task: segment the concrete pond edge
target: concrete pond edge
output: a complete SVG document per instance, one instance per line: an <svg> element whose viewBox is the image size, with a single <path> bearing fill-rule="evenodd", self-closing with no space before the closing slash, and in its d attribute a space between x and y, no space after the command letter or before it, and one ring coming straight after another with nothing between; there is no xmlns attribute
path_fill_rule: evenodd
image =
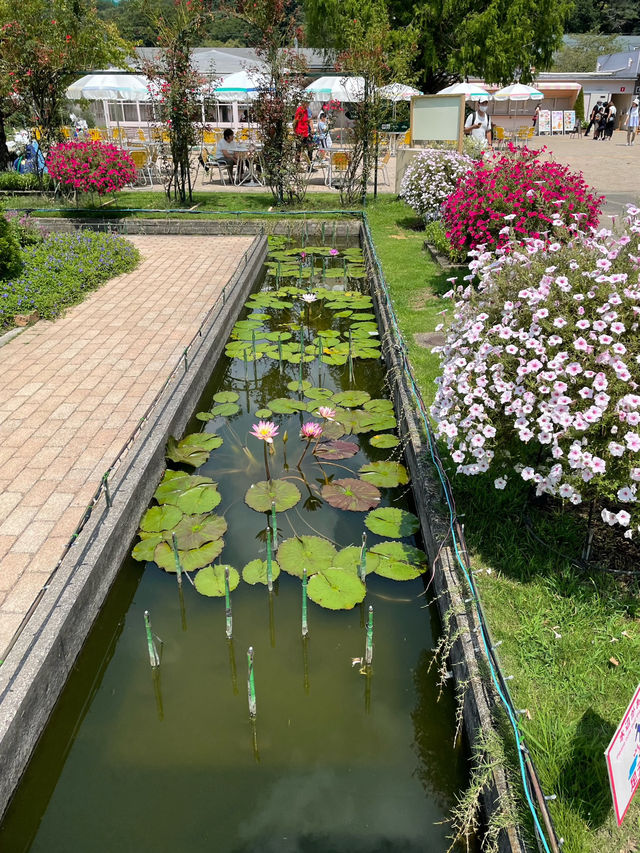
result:
<svg viewBox="0 0 640 853"><path fill-rule="evenodd" d="M110 479L111 507L101 498L82 531L49 581L43 595L11 647L0 669L0 815L4 813L23 774L77 658L135 536L141 515L146 508L165 469L165 447L169 435L181 435L223 351L228 335L259 276L267 251L267 237L257 236L227 285L217 314L203 334L186 372L179 371L163 393L144 426Z"/></svg>

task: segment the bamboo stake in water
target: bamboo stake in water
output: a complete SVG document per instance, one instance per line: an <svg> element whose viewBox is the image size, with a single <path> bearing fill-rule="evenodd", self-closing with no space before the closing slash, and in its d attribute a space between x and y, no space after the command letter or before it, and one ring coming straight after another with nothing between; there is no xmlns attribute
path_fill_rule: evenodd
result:
<svg viewBox="0 0 640 853"><path fill-rule="evenodd" d="M249 712L252 719L256 717L257 711L254 677L254 652L253 647L249 647L247 654L248 674L248 694Z"/></svg>
<svg viewBox="0 0 640 853"><path fill-rule="evenodd" d="M308 637L308 630L307 595L307 572L306 568L303 568L302 587L302 637Z"/></svg>
<svg viewBox="0 0 640 853"><path fill-rule="evenodd" d="M309 636L302 636L303 660L303 685L305 694L309 694L310 687L309 668Z"/></svg>
<svg viewBox="0 0 640 853"><path fill-rule="evenodd" d="M273 544L274 550L277 550L277 537L278 533L277 522L276 505L275 501L272 501L271 506L271 518L273 533Z"/></svg>
<svg viewBox="0 0 640 853"><path fill-rule="evenodd" d="M362 533L362 544L360 556L360 565L359 570L361 582L366 583L366 533Z"/></svg>
<svg viewBox="0 0 640 853"><path fill-rule="evenodd" d="M232 685L234 695L238 694L237 672L235 654L233 640L229 639L227 642Z"/></svg>
<svg viewBox="0 0 640 853"><path fill-rule="evenodd" d="M300 353L299 376L299 389L302 390L303 382L303 366L304 344L304 328L301 323L300 334Z"/></svg>
<svg viewBox="0 0 640 853"><path fill-rule="evenodd" d="M172 532L172 544L178 584L180 587L182 584L182 568L178 549L177 538L175 532Z"/></svg>
<svg viewBox="0 0 640 853"><path fill-rule="evenodd" d="M256 341L255 330L251 329L252 339L252 348L254 363L255 363L257 357L256 354Z"/></svg>
<svg viewBox="0 0 640 853"><path fill-rule="evenodd" d="M232 637L232 610L230 596L229 567L225 566L225 604L226 626L226 636L229 641Z"/></svg>
<svg viewBox="0 0 640 853"><path fill-rule="evenodd" d="M365 662L366 666L371 666L373 655L373 606L370 605L368 611L369 614L366 635Z"/></svg>
<svg viewBox="0 0 640 853"><path fill-rule="evenodd" d="M159 666L160 660L154 643L149 611L144 610L144 619L150 664L153 670L154 669Z"/></svg>
<svg viewBox="0 0 640 853"><path fill-rule="evenodd" d="M272 564L271 530L269 526L267 526L266 535L266 560L267 582L268 591L271 593L273 589Z"/></svg>

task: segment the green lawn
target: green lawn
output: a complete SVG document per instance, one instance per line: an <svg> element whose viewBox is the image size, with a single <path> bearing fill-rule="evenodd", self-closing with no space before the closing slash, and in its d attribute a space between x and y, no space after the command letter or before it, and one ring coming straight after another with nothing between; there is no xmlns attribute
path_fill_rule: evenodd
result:
<svg viewBox="0 0 640 853"><path fill-rule="evenodd" d="M558 834L565 839L564 853L632 853L640 848L640 798L631 806L621 829L617 829L603 754L640 680L640 601L638 582L601 572L581 573L570 561L580 553L584 532L584 520L550 505L532 505L524 482L519 490L499 493L492 485L493 477L481 478L455 477L454 466L449 465L458 512L462 513L475 569L489 569L476 576L494 641L502 641L499 652L504 674L514 676L509 683L516 707L525 710L521 726L546 794L558 797L549 804ZM383 200L369 210L371 229L418 382L427 400L433 399L433 379L438 370L436 358L415 344L415 332L432 330L440 318L443 277L422 250L422 238L408 208L401 202Z"/></svg>

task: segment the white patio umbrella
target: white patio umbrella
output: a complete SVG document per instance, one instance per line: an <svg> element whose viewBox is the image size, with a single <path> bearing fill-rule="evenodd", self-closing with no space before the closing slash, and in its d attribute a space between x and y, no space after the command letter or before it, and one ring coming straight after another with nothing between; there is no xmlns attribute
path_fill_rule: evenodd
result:
<svg viewBox="0 0 640 853"><path fill-rule="evenodd" d="M262 76L260 71L256 69L245 69L245 70L233 73L214 83L205 84L200 90L205 94L214 97L217 101L227 103L252 101L257 99Z"/></svg>
<svg viewBox="0 0 640 853"><path fill-rule="evenodd" d="M151 97L149 91L150 81L144 75L101 73L84 76L69 86L66 91L66 95L69 100L79 100L84 99L88 100L137 101L148 101Z"/></svg>
<svg viewBox="0 0 640 853"><path fill-rule="evenodd" d="M423 93L413 87L400 83L394 83L381 87L380 87L378 91L382 98L386 100L389 100L395 103L401 101L409 101L414 96L420 95Z"/></svg>
<svg viewBox="0 0 640 853"><path fill-rule="evenodd" d="M318 79L306 87L304 91L316 101L325 101L334 100L353 103L361 102L364 98L364 77L354 77L326 76Z"/></svg>
<svg viewBox="0 0 640 853"><path fill-rule="evenodd" d="M544 94L533 87L518 83L500 89L494 93L494 98L500 101L504 100L523 101L531 99L534 100L540 100L544 98Z"/></svg>
<svg viewBox="0 0 640 853"><path fill-rule="evenodd" d="M460 82L441 89L437 94L448 94L457 95L462 94L472 101L477 101L481 99L486 99L490 100L492 96L481 86L474 83Z"/></svg>

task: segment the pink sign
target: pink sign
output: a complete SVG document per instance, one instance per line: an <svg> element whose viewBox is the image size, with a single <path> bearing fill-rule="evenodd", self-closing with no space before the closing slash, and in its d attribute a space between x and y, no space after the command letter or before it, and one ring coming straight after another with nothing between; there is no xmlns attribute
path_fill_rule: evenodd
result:
<svg viewBox="0 0 640 853"><path fill-rule="evenodd" d="M605 753L614 805L618 826L621 825L634 794L640 782L640 687L639 685L622 721L615 733Z"/></svg>

